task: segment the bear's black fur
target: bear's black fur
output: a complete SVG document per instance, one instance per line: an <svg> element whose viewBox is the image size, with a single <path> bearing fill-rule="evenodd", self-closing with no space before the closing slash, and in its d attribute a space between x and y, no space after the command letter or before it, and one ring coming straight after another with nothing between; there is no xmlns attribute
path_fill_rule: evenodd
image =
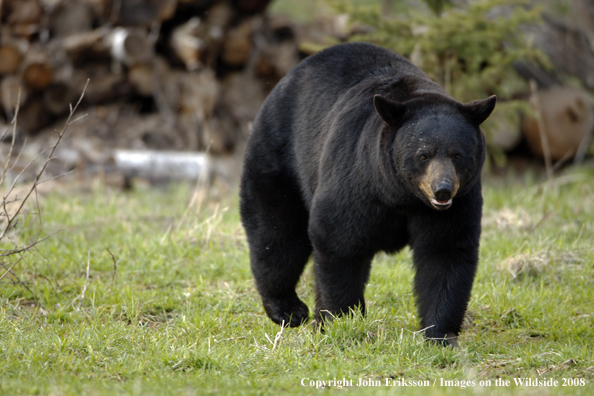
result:
<svg viewBox="0 0 594 396"><path fill-rule="evenodd" d="M316 280L316 320L358 309L365 313L364 291L373 257L379 251L393 253L408 245L412 248L415 270L414 288L421 324L428 338L455 345L470 296L478 260L482 200L480 175L485 156L485 140L478 126L492 113L496 97L464 104L456 101L409 61L387 49L364 43L349 43L331 47L305 60L284 77L267 98L255 121L247 147L241 184L240 209L249 244L252 271L267 314L276 323L297 326L308 319L308 307L296 296L295 287L313 251Z"/></svg>

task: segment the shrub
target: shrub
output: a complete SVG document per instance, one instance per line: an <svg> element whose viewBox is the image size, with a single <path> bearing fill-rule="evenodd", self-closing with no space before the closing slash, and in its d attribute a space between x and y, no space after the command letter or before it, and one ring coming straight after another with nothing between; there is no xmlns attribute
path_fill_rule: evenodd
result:
<svg viewBox="0 0 594 396"><path fill-rule="evenodd" d="M531 45L530 38L521 32L522 25L538 23L540 19L540 9L528 7L527 2L522 0L485 0L471 1L465 6L457 6L446 0L434 0L416 1L416 7L399 7L399 11L385 16L379 6L355 6L350 2L329 0L329 4L338 12L348 14L352 24L372 27L365 32L351 37L352 41L369 41L391 49L405 56L422 69L435 81L444 87L449 94L463 102L485 98L493 93L499 97L496 113L482 126L489 142L492 135L505 126L519 129L519 111L529 111L526 100L516 99L523 93L528 92L527 84L517 75L512 66L514 62L525 60L535 61L547 66L548 62L544 55ZM495 160L504 160L502 151L496 147L489 146L489 151Z"/></svg>

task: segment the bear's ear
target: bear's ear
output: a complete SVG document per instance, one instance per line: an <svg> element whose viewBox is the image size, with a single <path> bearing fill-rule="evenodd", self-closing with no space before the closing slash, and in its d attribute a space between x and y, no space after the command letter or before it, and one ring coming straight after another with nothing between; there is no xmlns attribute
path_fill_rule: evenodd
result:
<svg viewBox="0 0 594 396"><path fill-rule="evenodd" d="M464 111L471 121L477 126L483 123L489 116L495 108L496 101L496 97L497 96L493 95L488 98L483 100L478 100L467 103L463 105Z"/></svg>
<svg viewBox="0 0 594 396"><path fill-rule="evenodd" d="M391 126L395 125L395 124L401 120L406 111L406 107L404 104L393 101L381 95L376 94L373 98L374 107L384 122Z"/></svg>

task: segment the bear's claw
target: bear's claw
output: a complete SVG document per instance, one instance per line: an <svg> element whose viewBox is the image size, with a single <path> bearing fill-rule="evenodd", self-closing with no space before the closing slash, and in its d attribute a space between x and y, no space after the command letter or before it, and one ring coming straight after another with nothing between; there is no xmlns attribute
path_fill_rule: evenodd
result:
<svg viewBox="0 0 594 396"><path fill-rule="evenodd" d="M301 301L297 296L293 296L293 297L281 299L263 299L264 307L267 314L271 320L280 325L291 327L297 327L309 320L309 310L306 304Z"/></svg>

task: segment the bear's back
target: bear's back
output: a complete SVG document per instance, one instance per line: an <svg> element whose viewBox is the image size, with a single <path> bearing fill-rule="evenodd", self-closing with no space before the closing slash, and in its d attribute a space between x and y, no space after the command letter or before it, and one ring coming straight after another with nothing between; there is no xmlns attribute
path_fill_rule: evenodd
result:
<svg viewBox="0 0 594 396"><path fill-rule="evenodd" d="M388 49L367 43L355 42L334 46L324 50L306 59L291 71L288 76L295 75L297 79L310 78L322 81L321 87L329 88L347 89L359 83L366 78L385 76L412 75L427 78L423 72L404 57Z"/></svg>
<svg viewBox="0 0 594 396"><path fill-rule="evenodd" d="M337 129L331 125L339 121L349 124L351 128L340 128L340 133L359 134L368 117L377 117L372 105L373 91L381 91L381 86L388 87L391 82L398 81L405 75L413 80L430 82L429 78L408 60L390 50L368 43L357 42L338 45L324 50L304 60L282 79L269 95L255 121L247 152L246 164L251 171L294 180L301 190L308 207L318 181L318 173L321 154L329 139L328 132ZM359 138L344 136L340 140L353 147Z"/></svg>

